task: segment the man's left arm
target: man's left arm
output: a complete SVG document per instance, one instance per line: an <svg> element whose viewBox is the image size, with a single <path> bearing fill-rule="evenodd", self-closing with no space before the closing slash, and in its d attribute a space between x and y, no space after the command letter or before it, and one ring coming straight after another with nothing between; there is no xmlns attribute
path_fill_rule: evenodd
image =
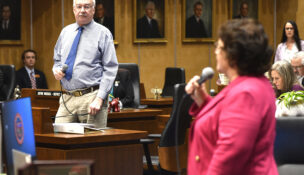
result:
<svg viewBox="0 0 304 175"><path fill-rule="evenodd" d="M102 54L102 59L103 71L100 83L99 92L98 90L97 96L94 101L90 104L89 111L90 115L95 115L100 109L104 100L107 99L108 93L109 93L111 89L117 73L118 67L118 63L117 59L114 45L113 38L110 32L110 31L107 30L105 36L104 42L101 49L103 51Z"/></svg>

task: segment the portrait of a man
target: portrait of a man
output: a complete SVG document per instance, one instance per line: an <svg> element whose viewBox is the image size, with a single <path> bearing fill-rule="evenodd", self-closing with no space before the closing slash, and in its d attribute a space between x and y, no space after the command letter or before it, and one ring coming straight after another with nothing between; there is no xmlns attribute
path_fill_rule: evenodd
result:
<svg viewBox="0 0 304 175"><path fill-rule="evenodd" d="M233 12L232 17L234 19L251 18L257 19L258 15L258 0L245 1L243 0L233 0L232 5Z"/></svg>
<svg viewBox="0 0 304 175"><path fill-rule="evenodd" d="M163 38L164 34L164 27L163 23L164 17L164 1L156 0L137 0L137 8L136 33L136 37L139 38Z"/></svg>
<svg viewBox="0 0 304 175"><path fill-rule="evenodd" d="M94 21L99 23L102 25L103 25L108 28L111 32L113 36L113 38L115 38L114 15L114 1L112 0L104 1L96 0L95 11Z"/></svg>
<svg viewBox="0 0 304 175"><path fill-rule="evenodd" d="M0 15L1 13L0 20L0 40L20 40L20 0L3 1L0 0Z"/></svg>
<svg viewBox="0 0 304 175"><path fill-rule="evenodd" d="M185 16L186 14L185 21L185 37L188 38L211 38L212 36L212 0L186 0L184 4L186 5L186 9Z"/></svg>

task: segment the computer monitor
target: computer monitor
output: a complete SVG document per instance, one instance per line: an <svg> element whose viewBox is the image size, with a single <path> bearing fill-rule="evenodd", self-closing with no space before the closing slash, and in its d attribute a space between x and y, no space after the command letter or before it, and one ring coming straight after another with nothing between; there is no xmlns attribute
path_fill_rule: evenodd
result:
<svg viewBox="0 0 304 175"><path fill-rule="evenodd" d="M16 100L4 102L2 104L2 118L3 140L5 152L5 156L7 168L7 175L14 175L13 156L13 149L29 154L34 158L36 157L35 143L33 123L32 117L32 113L31 102L29 97L23 98Z"/></svg>

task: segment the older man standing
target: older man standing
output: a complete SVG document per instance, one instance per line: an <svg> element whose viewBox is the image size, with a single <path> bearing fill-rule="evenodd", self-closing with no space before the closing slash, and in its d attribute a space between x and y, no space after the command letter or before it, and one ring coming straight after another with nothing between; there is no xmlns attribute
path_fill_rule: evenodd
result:
<svg viewBox="0 0 304 175"><path fill-rule="evenodd" d="M73 10L76 22L65 27L61 32L54 49L54 61L53 72L56 79L61 81L62 86L65 90L65 92L60 99L60 105L57 113L55 123L69 122L78 122L95 124L96 127L106 127L107 121L107 98L110 91L118 69L118 64L112 36L111 32L105 27L97 23L92 20L95 12L95 0L73 0ZM63 65L67 65L68 68L65 70Z"/></svg>
<svg viewBox="0 0 304 175"><path fill-rule="evenodd" d="M193 38L203 38L208 37L204 22L203 21L201 18L201 16L203 12L203 4L199 1L198 1L194 4L193 8L194 14L186 20L186 37Z"/></svg>
<svg viewBox="0 0 304 175"><path fill-rule="evenodd" d="M297 52L293 58L292 57L291 64L292 66L294 71L298 78L299 83L303 89L304 87L304 51L299 51L301 52Z"/></svg>

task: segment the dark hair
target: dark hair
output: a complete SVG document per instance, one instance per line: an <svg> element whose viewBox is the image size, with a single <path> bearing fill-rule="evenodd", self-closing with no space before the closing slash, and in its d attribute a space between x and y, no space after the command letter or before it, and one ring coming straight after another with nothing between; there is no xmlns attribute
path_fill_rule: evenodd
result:
<svg viewBox="0 0 304 175"><path fill-rule="evenodd" d="M23 61L25 58L25 54L29 52L31 52L35 54L35 58L37 61L37 55L36 51L31 49L28 49L24 51L23 52L21 57Z"/></svg>
<svg viewBox="0 0 304 175"><path fill-rule="evenodd" d="M260 23L253 19L235 19L225 23L220 27L219 34L219 38L223 41L224 45L223 50L226 52L229 64L232 67L236 67L239 75L259 76L263 75L267 71L268 71L271 65L271 56L273 52L272 48L268 44L268 38L265 32L263 27Z"/></svg>
<svg viewBox="0 0 304 175"><path fill-rule="evenodd" d="M10 11L12 10L11 7L12 6L8 3L4 3L1 7L1 9L2 11L4 7L9 7Z"/></svg>
<svg viewBox="0 0 304 175"><path fill-rule="evenodd" d="M290 20L288 21L284 24L283 29L281 41L281 43L283 43L287 41L287 35L286 37L285 27L287 23L290 23L293 27L294 30L294 34L293 38L295 41L297 47L300 52L302 50L301 45L300 37L299 34L297 25L294 21Z"/></svg>
<svg viewBox="0 0 304 175"><path fill-rule="evenodd" d="M202 2L198 1L194 3L193 8L195 9L196 6L199 5L203 6Z"/></svg>

